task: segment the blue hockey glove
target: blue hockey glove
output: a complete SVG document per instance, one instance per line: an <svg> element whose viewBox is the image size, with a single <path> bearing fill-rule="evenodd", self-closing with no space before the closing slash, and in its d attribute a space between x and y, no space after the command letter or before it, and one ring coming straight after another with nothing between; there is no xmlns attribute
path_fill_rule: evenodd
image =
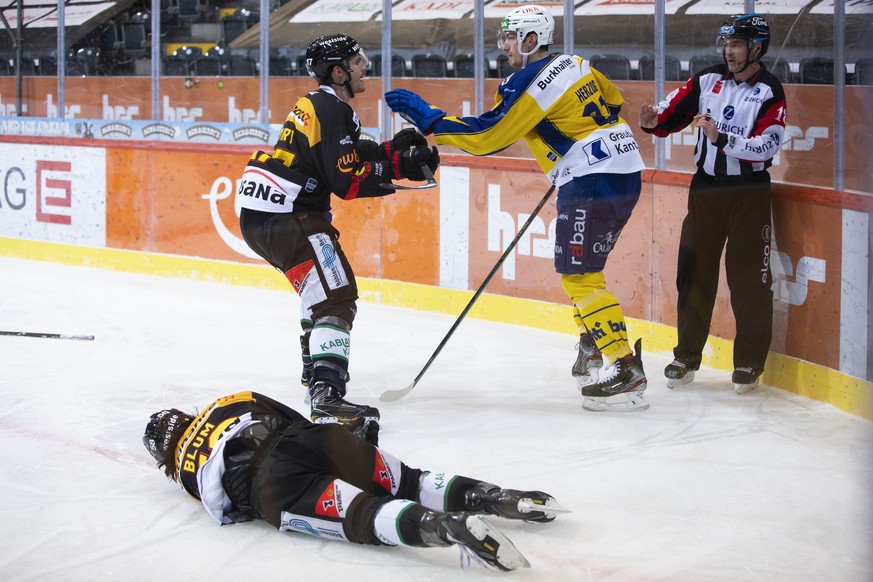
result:
<svg viewBox="0 0 873 582"><path fill-rule="evenodd" d="M424 133L429 133L434 123L446 116L445 112L429 104L415 93L405 89L395 89L385 93L385 99L390 108L415 125Z"/></svg>

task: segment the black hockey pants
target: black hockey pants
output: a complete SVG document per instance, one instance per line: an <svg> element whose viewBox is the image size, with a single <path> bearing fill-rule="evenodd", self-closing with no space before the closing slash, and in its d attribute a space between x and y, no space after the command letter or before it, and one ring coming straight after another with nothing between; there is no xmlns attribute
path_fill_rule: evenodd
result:
<svg viewBox="0 0 873 582"><path fill-rule="evenodd" d="M344 501L350 511L344 516L326 516L322 506L324 490L333 481L338 479L360 489L366 494L365 498L403 499L416 500L421 471L401 464L399 475L386 475L387 468L381 463L383 456L377 448L338 425L297 422L283 429L259 451L253 476L251 492L252 504L264 519L276 527L282 528L282 513L287 512L304 519L325 520L341 523L351 541L364 542L366 534L348 535L352 532L364 532L370 536L370 521L376 508L371 505L367 511L354 511L351 498ZM390 488L396 479L397 494L392 495Z"/></svg>
<svg viewBox="0 0 873 582"><path fill-rule="evenodd" d="M736 334L734 346L734 366L763 371L771 340L773 313L770 265L772 238L770 176L765 170L746 176L715 178L699 172L693 177L688 197L688 213L683 222L679 246L677 276L678 302L678 344L674 350L674 356L695 368L699 366L702 351L708 336L718 287L721 254L726 242L725 265L732 309L736 322Z"/></svg>

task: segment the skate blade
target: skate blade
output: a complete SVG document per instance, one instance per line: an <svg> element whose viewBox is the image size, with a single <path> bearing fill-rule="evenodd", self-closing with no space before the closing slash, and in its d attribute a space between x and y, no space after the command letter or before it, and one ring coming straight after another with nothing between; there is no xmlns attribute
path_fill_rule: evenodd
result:
<svg viewBox="0 0 873 582"><path fill-rule="evenodd" d="M310 417L312 422L315 424L338 424L355 429L372 422L374 422L381 427L380 418L379 416L361 416L349 419L348 418L344 419L336 416L323 416L319 417Z"/></svg>
<svg viewBox="0 0 873 582"><path fill-rule="evenodd" d="M750 384L742 384L734 383L734 392L739 395L740 394L744 394L756 389L759 385L757 378L754 383Z"/></svg>
<svg viewBox="0 0 873 582"><path fill-rule="evenodd" d="M667 388L672 389L676 387L688 384L692 382L694 378L694 371L688 371L684 377L680 379L670 378L668 379L666 384Z"/></svg>
<svg viewBox="0 0 873 582"><path fill-rule="evenodd" d="M491 550L496 544L496 552L492 555L498 564L490 563L480 556L476 555L468 548L479 563L489 569L496 570L513 570L519 568L530 568L530 563L509 539L506 535L490 525L479 515L470 515L466 521L466 528L474 537Z"/></svg>
<svg viewBox="0 0 873 582"><path fill-rule="evenodd" d="M518 501L517 507L518 511L523 513L536 512L545 514L546 518L550 519L554 519L557 515L572 512L572 511L562 506L553 498L549 498L545 503L536 501L529 498L523 498Z"/></svg>
<svg viewBox="0 0 873 582"><path fill-rule="evenodd" d="M643 392L628 392L604 398L592 397L583 397L582 409L594 412L620 412L641 411L649 409L649 402Z"/></svg>

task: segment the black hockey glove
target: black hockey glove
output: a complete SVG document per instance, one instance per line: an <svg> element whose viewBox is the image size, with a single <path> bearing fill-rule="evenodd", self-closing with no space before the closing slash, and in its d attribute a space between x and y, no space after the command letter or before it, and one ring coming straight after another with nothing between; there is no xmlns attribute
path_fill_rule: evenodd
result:
<svg viewBox="0 0 873 582"><path fill-rule="evenodd" d="M381 144L380 148L387 159L392 163L393 179L408 178L412 180L420 181L425 179L420 169L420 163L425 162L434 172L439 163L439 158L434 146L433 153L437 155L435 161L429 161L432 156L425 137L413 128L406 128L397 133L392 139Z"/></svg>
<svg viewBox="0 0 873 582"><path fill-rule="evenodd" d="M235 510L227 515L235 522L247 521L255 517L261 517L252 504L251 499L251 489L253 473L253 463L255 455L255 451L243 448L244 444L233 442L230 448L240 448L242 449L231 454L225 454L225 469L221 479L222 487L232 503Z"/></svg>
<svg viewBox="0 0 873 582"><path fill-rule="evenodd" d="M383 142L380 146L385 157L393 162L395 155L407 150L411 147L423 146L427 146L427 141L424 135L412 128L406 128L397 133L390 141Z"/></svg>
<svg viewBox="0 0 873 582"><path fill-rule="evenodd" d="M421 169L421 164L425 164L432 172L435 172L440 162L439 154L436 146L428 147L422 145L402 151L393 164L394 178L397 179L405 178L416 181L422 181L426 179Z"/></svg>
<svg viewBox="0 0 873 582"><path fill-rule="evenodd" d="M370 420L362 422L362 423L351 428L353 433L356 436L365 440L373 446L378 446L378 442L380 426L377 420Z"/></svg>

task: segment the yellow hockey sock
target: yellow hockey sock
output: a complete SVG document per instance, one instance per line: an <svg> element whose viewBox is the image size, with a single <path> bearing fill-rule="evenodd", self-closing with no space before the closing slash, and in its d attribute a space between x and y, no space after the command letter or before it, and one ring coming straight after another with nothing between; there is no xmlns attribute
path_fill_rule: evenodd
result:
<svg viewBox="0 0 873 582"><path fill-rule="evenodd" d="M606 288L606 284L602 272L574 275L562 274L561 282L563 288L574 304L574 318L582 333L587 332L591 334L601 352L612 362L631 353L628 341L626 325L621 307L617 299Z"/></svg>

